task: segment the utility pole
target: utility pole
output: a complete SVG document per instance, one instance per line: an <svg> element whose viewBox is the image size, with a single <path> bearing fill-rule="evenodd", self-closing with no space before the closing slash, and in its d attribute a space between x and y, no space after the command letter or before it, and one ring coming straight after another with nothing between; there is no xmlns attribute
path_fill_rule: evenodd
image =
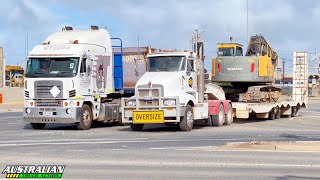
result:
<svg viewBox="0 0 320 180"><path fill-rule="evenodd" d="M316 71L316 74L320 75L320 66L319 68L320 55L316 47L315 51L315 55L313 59L314 61L315 59L315 67L314 67Z"/></svg>
<svg viewBox="0 0 320 180"><path fill-rule="evenodd" d="M248 10L248 5L249 7L248 2L249 4L248 0L246 2L247 7L246 8L247 17L246 15L246 19L247 18L246 22L247 26L246 25L247 37L247 44L249 44L249 31L248 33L249 29L249 23Z"/></svg>

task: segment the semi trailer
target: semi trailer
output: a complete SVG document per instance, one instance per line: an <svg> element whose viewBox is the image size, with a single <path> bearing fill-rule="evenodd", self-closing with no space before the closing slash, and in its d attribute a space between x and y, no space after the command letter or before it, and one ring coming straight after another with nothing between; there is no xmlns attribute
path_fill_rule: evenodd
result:
<svg viewBox="0 0 320 180"><path fill-rule="evenodd" d="M90 30L75 30L71 27L66 27L61 31L51 35L40 45L35 46L29 53L27 61L26 76L24 86L24 111L23 115L24 121L29 122L34 129L43 129L47 123L75 123L78 129L84 130L89 129L94 122L101 121L109 121L121 123L121 117L119 109L120 105L120 98L128 96L132 96L132 86L127 87L126 84L134 84L134 82L126 83L124 75L124 68L132 69L129 64L124 65L122 56L123 56L122 40L118 38L111 38L107 30L92 25ZM126 76L136 76L132 71L127 71L133 73Z"/></svg>

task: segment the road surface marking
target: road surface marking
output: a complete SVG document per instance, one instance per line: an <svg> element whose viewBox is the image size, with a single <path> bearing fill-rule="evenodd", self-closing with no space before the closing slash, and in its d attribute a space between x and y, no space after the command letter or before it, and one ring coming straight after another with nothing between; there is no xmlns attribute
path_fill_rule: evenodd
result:
<svg viewBox="0 0 320 180"><path fill-rule="evenodd" d="M16 143L7 143L10 141L2 141L2 143L0 143L0 147L19 146L29 146L48 145L68 145L87 144L107 144L126 143L146 143L165 142L191 142L200 140L205 141L218 141L243 140L257 140L257 138L239 138L235 139L200 139L180 140L130 140L123 140L111 141L113 140L105 141L107 140L101 141L97 141L95 142L89 139L89 141L85 139L85 140L80 139L76 141L57 142L56 140L50 141L37 142L33 141L28 143L29 142L24 142L20 143L19 141L16 141ZM272 138L272 140L281 139L281 140L284 138Z"/></svg>

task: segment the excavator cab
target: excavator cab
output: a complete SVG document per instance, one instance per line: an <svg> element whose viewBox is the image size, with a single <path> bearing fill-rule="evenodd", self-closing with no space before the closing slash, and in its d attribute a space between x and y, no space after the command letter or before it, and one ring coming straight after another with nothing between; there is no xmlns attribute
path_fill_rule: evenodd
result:
<svg viewBox="0 0 320 180"><path fill-rule="evenodd" d="M243 45L235 43L218 43L217 45L218 53L218 57L225 56L243 56Z"/></svg>

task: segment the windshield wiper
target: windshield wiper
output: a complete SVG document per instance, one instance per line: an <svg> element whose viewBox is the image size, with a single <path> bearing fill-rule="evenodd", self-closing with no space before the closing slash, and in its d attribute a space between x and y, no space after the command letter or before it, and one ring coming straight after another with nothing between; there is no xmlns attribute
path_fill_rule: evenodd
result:
<svg viewBox="0 0 320 180"><path fill-rule="evenodd" d="M34 75L40 75L40 74L48 74L49 73L41 72L41 71L36 71L31 73L26 73L26 75L31 77L37 77L37 76ZM39 76L38 77L39 77Z"/></svg>
<svg viewBox="0 0 320 180"><path fill-rule="evenodd" d="M169 71L168 68L160 68L157 70L164 71Z"/></svg>
<svg viewBox="0 0 320 180"><path fill-rule="evenodd" d="M57 77L63 74L72 74L73 76L73 73L69 71L60 71L60 72L56 74L56 78ZM61 77L65 77L67 76L63 76Z"/></svg>

